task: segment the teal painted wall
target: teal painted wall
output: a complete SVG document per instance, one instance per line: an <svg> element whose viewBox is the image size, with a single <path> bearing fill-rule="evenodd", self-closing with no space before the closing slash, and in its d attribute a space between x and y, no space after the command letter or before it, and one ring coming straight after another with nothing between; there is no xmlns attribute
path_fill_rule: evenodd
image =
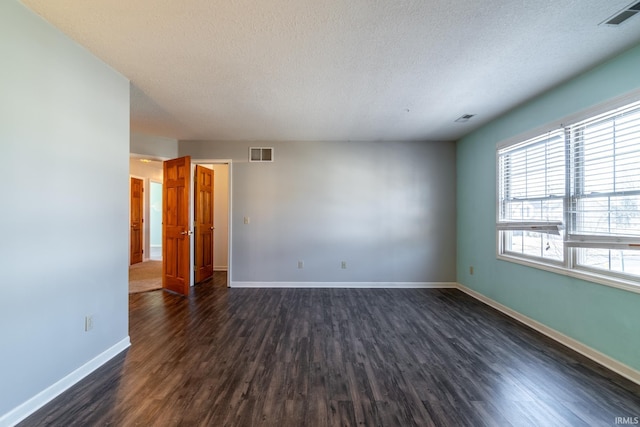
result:
<svg viewBox="0 0 640 427"><path fill-rule="evenodd" d="M585 73L497 119L459 141L457 145L457 281L463 285L585 344L635 369L640 371L640 294L626 291L496 259L495 219L496 215L496 144L506 139L602 103L640 88L640 44L634 48ZM470 275L469 266L474 266L474 274Z"/></svg>

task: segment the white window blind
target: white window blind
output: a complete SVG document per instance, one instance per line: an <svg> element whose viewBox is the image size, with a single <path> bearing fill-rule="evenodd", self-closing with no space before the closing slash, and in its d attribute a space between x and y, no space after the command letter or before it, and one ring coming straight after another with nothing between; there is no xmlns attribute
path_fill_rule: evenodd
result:
<svg viewBox="0 0 640 427"><path fill-rule="evenodd" d="M565 183L566 179L564 131L559 130L499 151L499 202L500 206L499 225L508 228L517 228L519 224L528 228L561 223L563 219L563 200L565 196Z"/></svg>
<svg viewBox="0 0 640 427"><path fill-rule="evenodd" d="M570 127L571 162L571 195L570 208L571 228L568 238L569 244L574 246L634 248L634 242L640 244L640 103L635 103L626 107L576 124Z"/></svg>
<svg viewBox="0 0 640 427"><path fill-rule="evenodd" d="M502 231L502 247L505 252L517 254L527 257L541 258L560 263L564 256L560 232L563 223L566 175L564 133L561 129L526 141L520 144L498 151L499 177L499 215L497 228Z"/></svg>

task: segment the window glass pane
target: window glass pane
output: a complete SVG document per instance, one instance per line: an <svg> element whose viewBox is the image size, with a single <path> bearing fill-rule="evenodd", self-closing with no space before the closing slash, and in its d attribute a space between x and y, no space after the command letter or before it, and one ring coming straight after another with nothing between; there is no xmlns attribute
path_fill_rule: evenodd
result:
<svg viewBox="0 0 640 427"><path fill-rule="evenodd" d="M509 252L557 261L563 261L563 241L562 236L528 231L518 231L505 231L504 248L505 252Z"/></svg>
<svg viewBox="0 0 640 427"><path fill-rule="evenodd" d="M636 276L640 276L640 251L636 250L624 250L585 248L578 248L578 265L605 271L609 271L628 274Z"/></svg>
<svg viewBox="0 0 640 427"><path fill-rule="evenodd" d="M563 221L563 199L542 199L540 200L532 200L514 201L506 202L505 207L504 219L512 221Z"/></svg>
<svg viewBox="0 0 640 427"><path fill-rule="evenodd" d="M575 212L575 223L574 228L577 234L609 235L630 236L640 236L640 193L639 195L596 197L582 198L577 200L577 208Z"/></svg>
<svg viewBox="0 0 640 427"><path fill-rule="evenodd" d="M565 148L563 131L556 131L527 141L513 148L509 148L499 152L499 199L501 203L500 220L550 220L559 221L563 220L562 209L562 199L565 195ZM561 206L559 213L555 212L557 206ZM544 201L554 199L548 203Z"/></svg>
<svg viewBox="0 0 640 427"><path fill-rule="evenodd" d="M636 195L634 196L619 196L611 197L610 205L611 233L615 235L619 235L640 236L640 195Z"/></svg>

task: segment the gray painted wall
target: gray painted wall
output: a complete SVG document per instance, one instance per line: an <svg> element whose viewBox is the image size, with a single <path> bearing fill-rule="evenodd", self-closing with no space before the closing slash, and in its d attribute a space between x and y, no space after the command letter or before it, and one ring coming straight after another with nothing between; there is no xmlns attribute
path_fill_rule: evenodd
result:
<svg viewBox="0 0 640 427"><path fill-rule="evenodd" d="M179 155L191 155L193 159L232 159L232 282L456 282L455 264L456 250L455 144L444 142L293 142L259 143L196 141L179 141ZM275 147L275 163L248 163L248 149L250 145ZM304 269L298 269L297 260L304 260ZM341 261L347 261L347 269L341 269ZM250 224L244 224L244 217L250 217Z"/></svg>
<svg viewBox="0 0 640 427"><path fill-rule="evenodd" d="M0 181L3 185L0 215L0 264L2 271L0 282L0 425L6 422L8 413L98 356L128 340L127 247L128 214L129 82L15 0L0 1L0 51L3 57L0 72ZM93 315L94 327L89 333L84 331L85 315Z"/></svg>
<svg viewBox="0 0 640 427"><path fill-rule="evenodd" d="M174 139L137 133L132 132L130 136L130 153L143 156L166 159L170 159L178 157L178 141Z"/></svg>

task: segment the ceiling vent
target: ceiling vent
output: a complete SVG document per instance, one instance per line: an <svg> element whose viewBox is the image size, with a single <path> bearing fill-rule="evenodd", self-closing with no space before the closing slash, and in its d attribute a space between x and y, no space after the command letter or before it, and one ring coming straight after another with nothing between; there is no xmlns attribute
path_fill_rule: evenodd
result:
<svg viewBox="0 0 640 427"><path fill-rule="evenodd" d="M250 147L249 152L249 162L273 162L273 147Z"/></svg>
<svg viewBox="0 0 640 427"><path fill-rule="evenodd" d="M617 26L621 24L626 21L640 12L640 1L625 8L603 22L602 21L601 25Z"/></svg>
<svg viewBox="0 0 640 427"><path fill-rule="evenodd" d="M476 115L473 114L466 114L462 116L455 120L455 122L462 123L469 121L469 120Z"/></svg>

